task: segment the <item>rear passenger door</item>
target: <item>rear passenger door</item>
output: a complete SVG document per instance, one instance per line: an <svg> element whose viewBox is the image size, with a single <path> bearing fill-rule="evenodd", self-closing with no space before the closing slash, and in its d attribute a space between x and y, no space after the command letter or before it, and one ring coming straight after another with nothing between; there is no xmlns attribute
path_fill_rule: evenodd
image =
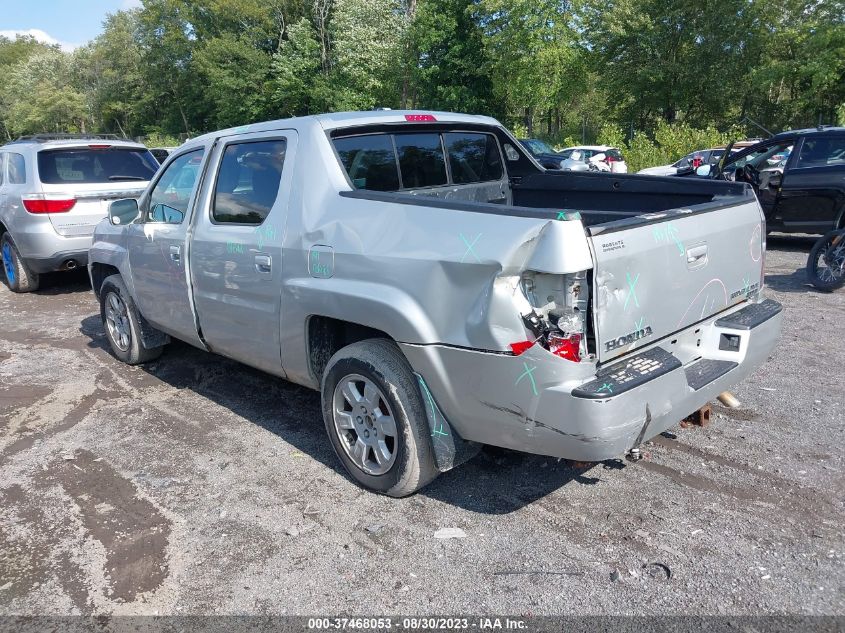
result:
<svg viewBox="0 0 845 633"><path fill-rule="evenodd" d="M204 339L210 349L271 373L281 375L280 320L282 257L281 243L286 222L297 138L295 131L276 131L242 135L221 140L215 151L213 173L210 172L191 242L190 259L194 301Z"/></svg>

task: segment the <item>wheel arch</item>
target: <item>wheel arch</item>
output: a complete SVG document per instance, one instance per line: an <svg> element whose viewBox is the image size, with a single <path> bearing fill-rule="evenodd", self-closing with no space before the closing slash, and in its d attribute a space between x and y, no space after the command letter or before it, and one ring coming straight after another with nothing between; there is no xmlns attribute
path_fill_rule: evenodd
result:
<svg viewBox="0 0 845 633"><path fill-rule="evenodd" d="M339 350L354 343L374 338L394 340L391 336L381 330L347 320L316 314L308 317L306 321L306 348L308 372L318 385L321 381L324 371L331 357Z"/></svg>
<svg viewBox="0 0 845 633"><path fill-rule="evenodd" d="M102 285L106 278L112 275L121 275L119 269L115 266L98 262L92 262L89 267L89 271L92 287L96 297L99 298Z"/></svg>

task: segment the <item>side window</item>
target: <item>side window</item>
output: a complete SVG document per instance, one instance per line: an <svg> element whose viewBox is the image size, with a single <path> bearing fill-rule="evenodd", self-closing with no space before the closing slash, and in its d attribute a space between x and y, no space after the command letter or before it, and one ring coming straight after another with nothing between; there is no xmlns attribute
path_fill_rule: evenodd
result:
<svg viewBox="0 0 845 633"><path fill-rule="evenodd" d="M492 135L479 133L443 133L443 139L447 150L452 175L452 179L455 184L462 184L501 180L503 173L502 162L498 146L495 139Z"/></svg>
<svg viewBox="0 0 845 633"><path fill-rule="evenodd" d="M24 155L9 152L7 156L8 166L8 180L9 184L24 184L26 181L26 169Z"/></svg>
<svg viewBox="0 0 845 633"><path fill-rule="evenodd" d="M409 134L396 134L394 138L398 157L403 189L413 189L447 184L446 166L439 133L411 133Z"/></svg>
<svg viewBox="0 0 845 633"><path fill-rule="evenodd" d="M180 156L169 165L159 179L150 195L150 208L146 218L146 222L160 223L179 224L183 221L188 209L188 205L199 173L204 153L204 149L199 149Z"/></svg>
<svg viewBox="0 0 845 633"><path fill-rule="evenodd" d="M212 219L218 223L261 224L269 214L278 194L287 143L283 140L269 140L231 144L226 147L219 170L212 205Z"/></svg>
<svg viewBox="0 0 845 633"><path fill-rule="evenodd" d="M391 135L375 134L334 139L334 144L343 165L355 188L377 191L397 191L400 187L396 159Z"/></svg>
<svg viewBox="0 0 845 633"><path fill-rule="evenodd" d="M6 165L6 154L0 152L0 187L4 184L5 179Z"/></svg>
<svg viewBox="0 0 845 633"><path fill-rule="evenodd" d="M826 136L809 137L805 138L798 158L797 167L819 167L837 165L845 165L845 137L832 137L825 135Z"/></svg>

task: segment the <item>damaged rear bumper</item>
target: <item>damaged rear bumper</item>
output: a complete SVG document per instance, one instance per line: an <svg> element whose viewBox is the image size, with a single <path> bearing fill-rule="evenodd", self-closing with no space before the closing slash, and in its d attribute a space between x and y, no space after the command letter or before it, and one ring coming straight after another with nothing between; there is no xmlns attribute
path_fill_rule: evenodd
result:
<svg viewBox="0 0 845 633"><path fill-rule="evenodd" d="M564 361L537 345L519 356L434 345L400 345L415 371L424 378L446 421L466 440L532 453L583 461L599 461L616 457L667 429L735 385L764 363L779 338L783 315L780 304L770 301L748 305L691 327L647 349L596 371L596 365Z"/></svg>

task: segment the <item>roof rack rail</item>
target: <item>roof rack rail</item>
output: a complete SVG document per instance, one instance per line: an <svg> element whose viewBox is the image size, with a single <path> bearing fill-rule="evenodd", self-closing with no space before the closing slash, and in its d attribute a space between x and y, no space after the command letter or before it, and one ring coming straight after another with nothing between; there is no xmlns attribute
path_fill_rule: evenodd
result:
<svg viewBox="0 0 845 633"><path fill-rule="evenodd" d="M13 143L18 142L44 142L56 140L119 140L126 141L130 140L115 134L92 134L70 133L38 133L40 134L27 135L18 137Z"/></svg>

